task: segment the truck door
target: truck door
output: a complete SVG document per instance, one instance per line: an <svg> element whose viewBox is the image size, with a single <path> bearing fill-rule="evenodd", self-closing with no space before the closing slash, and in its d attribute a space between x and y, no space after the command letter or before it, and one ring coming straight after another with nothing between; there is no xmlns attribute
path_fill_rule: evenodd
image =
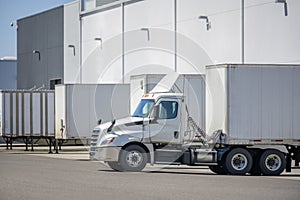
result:
<svg viewBox="0 0 300 200"><path fill-rule="evenodd" d="M181 105L179 101L179 99L165 98L159 100L156 105L158 106L158 115L156 119L152 120L150 120L149 125L149 136L152 143L166 143L179 144L181 140L180 130L181 122L180 124L181 112Z"/></svg>

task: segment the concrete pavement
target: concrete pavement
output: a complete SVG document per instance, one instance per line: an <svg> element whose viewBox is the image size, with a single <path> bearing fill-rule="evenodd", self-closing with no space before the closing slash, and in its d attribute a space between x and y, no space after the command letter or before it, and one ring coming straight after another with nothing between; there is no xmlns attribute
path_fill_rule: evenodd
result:
<svg viewBox="0 0 300 200"><path fill-rule="evenodd" d="M252 176L224 176L216 175L210 172L207 167L167 166L164 168L157 166L152 167L148 166L143 172L137 173L114 172L102 163L93 161L88 161L88 155L86 151L81 152L68 150L64 151L57 155L40 152L25 153L17 150L12 151L0 150L0 200L21 199L31 200L40 199L46 200L79 199L156 199L234 199L262 199L266 200L271 199L300 199L300 169L295 169L292 174L286 174L276 177Z"/></svg>

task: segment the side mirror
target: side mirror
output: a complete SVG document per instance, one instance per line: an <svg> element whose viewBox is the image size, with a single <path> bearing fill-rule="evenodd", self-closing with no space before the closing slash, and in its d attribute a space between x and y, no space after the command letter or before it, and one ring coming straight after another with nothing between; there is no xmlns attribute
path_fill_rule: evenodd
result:
<svg viewBox="0 0 300 200"><path fill-rule="evenodd" d="M153 119L158 119L159 117L159 106L157 105L156 104L153 108L150 118Z"/></svg>

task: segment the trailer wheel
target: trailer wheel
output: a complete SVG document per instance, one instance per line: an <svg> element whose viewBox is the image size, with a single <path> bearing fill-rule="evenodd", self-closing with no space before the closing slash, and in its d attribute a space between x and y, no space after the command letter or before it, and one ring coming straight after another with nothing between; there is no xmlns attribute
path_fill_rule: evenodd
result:
<svg viewBox="0 0 300 200"><path fill-rule="evenodd" d="M209 169L213 172L220 175L225 175L229 172L223 167L225 166L213 165L208 167L210 168Z"/></svg>
<svg viewBox="0 0 300 200"><path fill-rule="evenodd" d="M111 169L115 170L116 171L123 171L123 169L118 162L107 162L107 163Z"/></svg>
<svg viewBox="0 0 300 200"><path fill-rule="evenodd" d="M145 150L141 147L137 145L130 145L120 152L120 165L124 171L137 172L143 170L147 163L147 154Z"/></svg>
<svg viewBox="0 0 300 200"><path fill-rule="evenodd" d="M265 175L278 175L282 173L286 166L286 161L285 157L283 153L277 150L273 149L268 149L270 150L265 150L262 154L260 158L259 164L261 172Z"/></svg>
<svg viewBox="0 0 300 200"><path fill-rule="evenodd" d="M231 150L226 157L225 166L229 173L233 175L243 175L249 172L252 166L253 162L253 160L251 154L245 149L240 148L236 148L236 149Z"/></svg>

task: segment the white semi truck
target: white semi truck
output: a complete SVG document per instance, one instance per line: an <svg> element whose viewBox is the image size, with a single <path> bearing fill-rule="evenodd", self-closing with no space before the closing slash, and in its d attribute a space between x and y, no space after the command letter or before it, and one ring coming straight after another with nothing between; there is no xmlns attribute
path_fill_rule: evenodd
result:
<svg viewBox="0 0 300 200"><path fill-rule="evenodd" d="M206 133L201 129L189 115L189 110L194 109L187 106L187 97L182 93L172 93L166 83L176 79L174 75L167 76L149 93L144 95L132 116L96 126L93 131L91 140L90 153L91 158L107 162L112 169L119 171L142 171L147 163L154 164L168 164L207 165L214 173L223 174L243 175L247 173L255 175L279 175L285 170L290 173L293 159L297 165L300 160L300 66L292 65L219 65L217 66L208 66L206 70Z"/></svg>

